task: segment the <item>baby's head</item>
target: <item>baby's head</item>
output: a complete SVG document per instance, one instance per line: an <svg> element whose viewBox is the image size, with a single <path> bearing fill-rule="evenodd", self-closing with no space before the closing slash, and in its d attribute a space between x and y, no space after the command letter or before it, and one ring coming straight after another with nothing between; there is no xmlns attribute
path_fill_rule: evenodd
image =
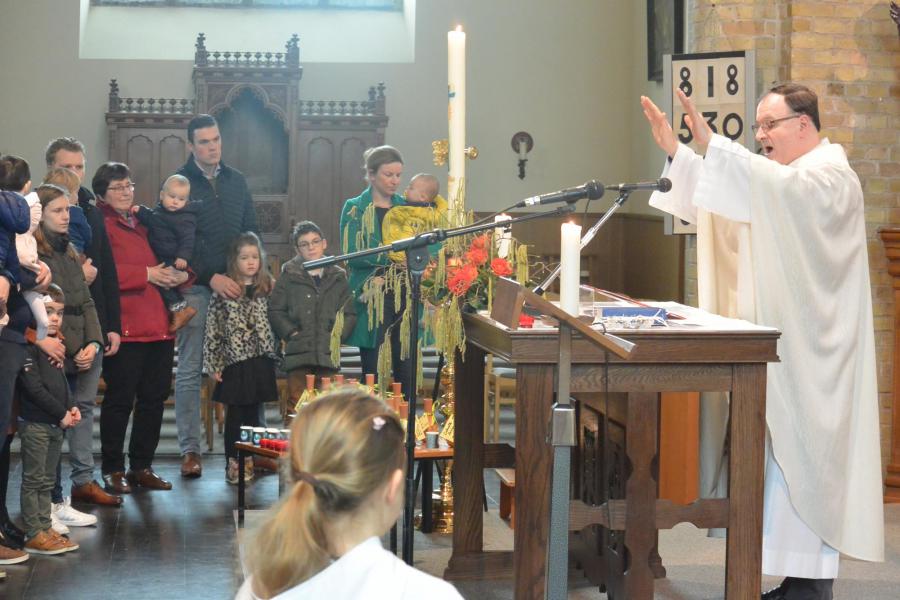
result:
<svg viewBox="0 0 900 600"><path fill-rule="evenodd" d="M175 212L185 207L189 200L190 192L190 182L185 176L175 174L171 176L166 180L160 193L160 204L166 211Z"/></svg>
<svg viewBox="0 0 900 600"><path fill-rule="evenodd" d="M412 177L405 192L405 196L408 203L413 204L428 204L433 203L440 190L440 185L437 177L430 174L421 173Z"/></svg>
<svg viewBox="0 0 900 600"><path fill-rule="evenodd" d="M61 288L55 284L50 284L44 297L44 304L48 318L48 324L47 335L51 337L57 336L62 325L65 305L65 296Z"/></svg>
<svg viewBox="0 0 900 600"><path fill-rule="evenodd" d="M76 172L67 168L50 168L42 181L45 184L53 184L59 186L67 191L67 197L70 205L75 205L78 201L78 192L80 187L81 181Z"/></svg>
<svg viewBox="0 0 900 600"><path fill-rule="evenodd" d="M26 196L31 189L31 177L29 165L25 160L17 156L9 155L0 156L0 190L16 192Z"/></svg>

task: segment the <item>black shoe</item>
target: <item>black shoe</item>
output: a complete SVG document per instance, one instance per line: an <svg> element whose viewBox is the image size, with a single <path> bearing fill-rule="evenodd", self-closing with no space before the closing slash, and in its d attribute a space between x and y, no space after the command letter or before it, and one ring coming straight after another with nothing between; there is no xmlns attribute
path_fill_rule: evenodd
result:
<svg viewBox="0 0 900 600"><path fill-rule="evenodd" d="M0 532L0 546L15 550L20 550L23 548L24 544L17 543L16 541L1 531Z"/></svg>
<svg viewBox="0 0 900 600"><path fill-rule="evenodd" d="M778 586L766 592L761 595L761 600L786 600L787 596L786 596L788 589L790 586L790 578L785 578Z"/></svg>
<svg viewBox="0 0 900 600"><path fill-rule="evenodd" d="M8 519L0 524L0 532L6 537L10 539L15 543L19 545L17 549L24 547L25 539L25 532L16 526L11 520Z"/></svg>

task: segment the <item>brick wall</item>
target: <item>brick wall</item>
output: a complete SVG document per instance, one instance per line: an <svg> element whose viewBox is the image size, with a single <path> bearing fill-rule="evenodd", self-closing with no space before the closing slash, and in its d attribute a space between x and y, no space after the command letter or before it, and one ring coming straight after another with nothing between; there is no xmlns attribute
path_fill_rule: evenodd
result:
<svg viewBox="0 0 900 600"><path fill-rule="evenodd" d="M890 18L888 0L691 0L688 8L691 36L687 47L692 51L756 50L758 91L766 89L776 82L795 81L810 86L818 93L824 136L844 146L861 181L865 196L868 245L874 307L879 397L881 411L883 464L887 464L891 432L892 295L883 248L875 232L882 224L900 225L900 90L900 43L896 27ZM685 292L688 303L696 304L696 247L693 238L686 240Z"/></svg>

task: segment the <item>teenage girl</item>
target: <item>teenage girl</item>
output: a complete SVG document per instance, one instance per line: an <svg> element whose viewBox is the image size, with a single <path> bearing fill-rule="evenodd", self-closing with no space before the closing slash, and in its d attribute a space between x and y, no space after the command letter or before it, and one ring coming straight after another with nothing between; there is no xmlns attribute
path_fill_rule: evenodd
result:
<svg viewBox="0 0 900 600"><path fill-rule="evenodd" d="M237 484L238 474L237 452L234 447L242 425L259 426L260 403L277 401L274 337L267 316L268 299L273 287L273 279L267 270L264 250L258 237L250 231L238 236L230 246L227 255L227 275L244 287L244 294L235 301L216 294L211 297L207 318L204 345L204 368L217 382L212 399L226 405L225 432L225 448L227 458L226 481ZM253 473L252 465L246 465L245 478L250 479Z"/></svg>
<svg viewBox="0 0 900 600"><path fill-rule="evenodd" d="M451 584L413 568L382 547L380 539L400 517L404 498L404 432L396 415L379 399L357 389L347 388L324 395L299 411L292 424L289 477L293 480L279 504L272 508L243 553L250 575L237 594L237 600L321 598L332 600L387 598L402 600L459 600L463 598Z"/></svg>

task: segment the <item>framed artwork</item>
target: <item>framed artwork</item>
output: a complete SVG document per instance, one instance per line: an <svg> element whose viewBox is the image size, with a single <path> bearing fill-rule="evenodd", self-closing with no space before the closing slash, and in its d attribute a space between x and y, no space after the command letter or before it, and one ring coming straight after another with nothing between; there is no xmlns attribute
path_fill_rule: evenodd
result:
<svg viewBox="0 0 900 600"><path fill-rule="evenodd" d="M662 58L664 54L679 54L683 53L684 27L684 0L647 0L647 38L648 60L648 80L660 82L663 78L663 62Z"/></svg>

